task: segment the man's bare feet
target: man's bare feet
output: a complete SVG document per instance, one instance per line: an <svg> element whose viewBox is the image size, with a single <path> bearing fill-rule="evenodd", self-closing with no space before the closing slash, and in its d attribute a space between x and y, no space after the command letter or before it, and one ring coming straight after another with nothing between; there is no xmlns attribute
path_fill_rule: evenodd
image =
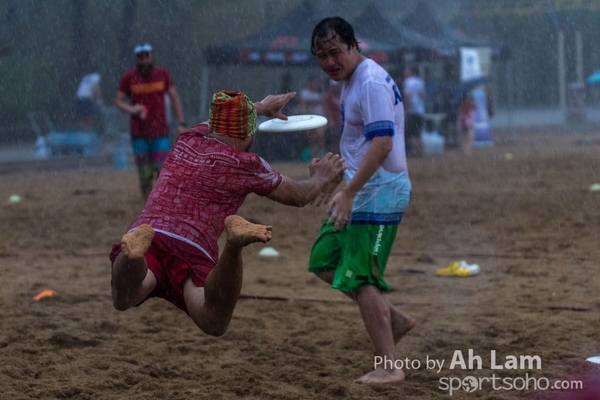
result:
<svg viewBox="0 0 600 400"><path fill-rule="evenodd" d="M148 273L148 267L144 256L151 245L155 232L151 226L144 224L123 236L120 242L121 248L121 252L113 264L111 271L111 281L113 304L116 309L123 311L146 299L152 289L144 290L143 283Z"/></svg>
<svg viewBox="0 0 600 400"><path fill-rule="evenodd" d="M134 230L124 235L120 242L123 255L130 260L139 259L143 258L150 246L155 233L152 227L146 224L142 224Z"/></svg>
<svg viewBox="0 0 600 400"><path fill-rule="evenodd" d="M403 381L405 380L405 376L404 372L400 369L388 369L378 368L364 375L354 382L361 383L390 383Z"/></svg>
<svg viewBox="0 0 600 400"><path fill-rule="evenodd" d="M401 312L397 308L390 306L391 323L393 336L394 344L397 344L409 331L413 329L416 323L415 319Z"/></svg>
<svg viewBox="0 0 600 400"><path fill-rule="evenodd" d="M259 242L266 243L272 239L272 227L249 222L240 216L232 215L225 218L225 226L227 233L227 240L232 244L244 247L252 243Z"/></svg>

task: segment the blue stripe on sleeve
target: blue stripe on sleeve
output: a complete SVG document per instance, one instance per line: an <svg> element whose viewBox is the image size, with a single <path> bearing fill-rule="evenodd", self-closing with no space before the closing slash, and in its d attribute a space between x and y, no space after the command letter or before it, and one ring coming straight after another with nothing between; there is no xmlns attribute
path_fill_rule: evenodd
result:
<svg viewBox="0 0 600 400"><path fill-rule="evenodd" d="M377 122L371 123L365 126L365 136L367 140L373 139L374 137L387 136L394 136L394 122L390 121L379 121Z"/></svg>

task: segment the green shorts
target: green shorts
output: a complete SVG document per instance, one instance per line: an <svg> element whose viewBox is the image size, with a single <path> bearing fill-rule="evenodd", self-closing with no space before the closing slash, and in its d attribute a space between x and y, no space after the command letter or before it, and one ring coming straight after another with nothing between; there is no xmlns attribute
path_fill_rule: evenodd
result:
<svg viewBox="0 0 600 400"><path fill-rule="evenodd" d="M384 281L384 274L387 263L398 229L398 225L351 224L346 226L342 231L333 232L333 225L328 225L324 223L311 252L308 270L313 273L335 271L332 287L345 292L356 292L362 285L373 285L384 291L390 291L389 285Z"/></svg>

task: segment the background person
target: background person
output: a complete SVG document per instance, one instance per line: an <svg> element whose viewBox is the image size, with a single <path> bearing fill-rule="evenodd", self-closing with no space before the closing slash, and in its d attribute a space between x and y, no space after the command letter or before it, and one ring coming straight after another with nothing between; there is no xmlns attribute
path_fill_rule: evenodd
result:
<svg viewBox="0 0 600 400"><path fill-rule="evenodd" d="M93 72L84 75L82 78L76 92L76 113L78 118L81 122L82 129L87 132L92 131L101 119L102 115L102 109L103 101L101 87L101 76L94 67Z"/></svg>
<svg viewBox="0 0 600 400"><path fill-rule="evenodd" d="M299 114L307 114L325 116L325 111L323 105L323 94L319 78L315 76L310 76L308 82L308 86L304 88L300 91L298 109ZM309 160L313 157L321 157L325 154L326 142L325 134L326 130L326 126L321 128L313 129L307 132L310 152L310 157L306 156L305 158Z"/></svg>
<svg viewBox="0 0 600 400"><path fill-rule="evenodd" d="M324 96L323 103L326 118L328 119L326 134L326 143L327 149L335 153L339 153L339 145L341 138L342 121L341 120L341 107L340 100L342 88L342 83L333 80L329 80L327 89Z"/></svg>
<svg viewBox="0 0 600 400"><path fill-rule="evenodd" d="M177 121L177 130L178 134L185 130L186 124L180 99L170 75L166 69L154 66L153 49L149 43L142 43L133 48L137 67L128 71L121 78L115 100L116 107L122 111L130 114L130 134L143 197L147 198L160 171L162 164L171 148L172 142L170 137L165 105L165 93L170 98L173 112Z"/></svg>
<svg viewBox="0 0 600 400"><path fill-rule="evenodd" d="M475 124L476 120L477 106L473 97L468 91L462 95L459 115L461 130L461 148L464 154L470 155L472 151L475 135Z"/></svg>
<svg viewBox="0 0 600 400"><path fill-rule="evenodd" d="M423 126L423 115L425 111L426 94L424 81L418 75L418 70L416 66L410 67L404 67L403 94L403 101L406 102L405 108L408 112L406 116L405 126L406 142L406 151L408 155L421 155L421 133Z"/></svg>
<svg viewBox="0 0 600 400"><path fill-rule="evenodd" d="M208 123L199 124L180 135L165 162L161 173L143 211L127 230L120 243L113 245L110 257L112 264L112 296L114 308L123 311L141 304L150 297L162 297L188 314L196 325L206 334L218 336L223 335L229 324L242 287L243 271L242 248L252 243L270 241L272 233L272 227L250 223L235 214L250 192L283 204L300 207L310 203L326 187L339 184L339 174L344 170L343 159L330 153L319 161L312 160L309 179L298 181L282 175L256 154L249 151L255 139L257 114L286 119L280 110L296 93L267 97L259 103L253 103L241 92L222 91L213 96ZM225 229L227 234L227 240L219 258L218 239Z"/></svg>
<svg viewBox="0 0 600 400"><path fill-rule="evenodd" d="M447 147L455 147L459 145L459 141L457 136L457 119L459 112L460 105L458 101L455 91L458 84L458 79L455 74L455 70L451 62L447 62L443 68L443 76L439 83L440 112L445 114L445 115L442 125L443 134L445 137L445 143Z"/></svg>

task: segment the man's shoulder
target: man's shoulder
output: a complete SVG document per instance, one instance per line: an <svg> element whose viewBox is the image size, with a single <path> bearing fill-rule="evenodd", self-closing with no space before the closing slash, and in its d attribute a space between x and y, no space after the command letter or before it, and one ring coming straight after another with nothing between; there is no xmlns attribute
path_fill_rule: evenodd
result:
<svg viewBox="0 0 600 400"><path fill-rule="evenodd" d="M155 66L152 71L156 74L163 76L170 76L170 74L168 70L166 68L160 67Z"/></svg>
<svg viewBox="0 0 600 400"><path fill-rule="evenodd" d="M232 171L237 170L249 171L255 173L260 173L270 169L265 167L265 163L259 155L255 153L238 150L225 143L208 135L202 125L197 125L179 135L174 146L174 151L186 153L190 152L201 159L203 163L212 164L216 162Z"/></svg>
<svg viewBox="0 0 600 400"><path fill-rule="evenodd" d="M359 83L364 84L368 82L373 83L378 83L387 84L392 79L389 73L380 65L372 60L368 59L363 63L364 67L359 70L360 76Z"/></svg>
<svg viewBox="0 0 600 400"><path fill-rule="evenodd" d="M135 67L124 72L122 76L123 78L127 77L131 77L135 76L138 72L138 71Z"/></svg>
<svg viewBox="0 0 600 400"><path fill-rule="evenodd" d="M130 69L123 73L120 80L121 84L125 83L129 83L135 80L137 76L138 72L137 69Z"/></svg>
<svg viewBox="0 0 600 400"><path fill-rule="evenodd" d="M206 122L202 122L189 128L187 131L197 135L206 136L209 132L208 125Z"/></svg>

